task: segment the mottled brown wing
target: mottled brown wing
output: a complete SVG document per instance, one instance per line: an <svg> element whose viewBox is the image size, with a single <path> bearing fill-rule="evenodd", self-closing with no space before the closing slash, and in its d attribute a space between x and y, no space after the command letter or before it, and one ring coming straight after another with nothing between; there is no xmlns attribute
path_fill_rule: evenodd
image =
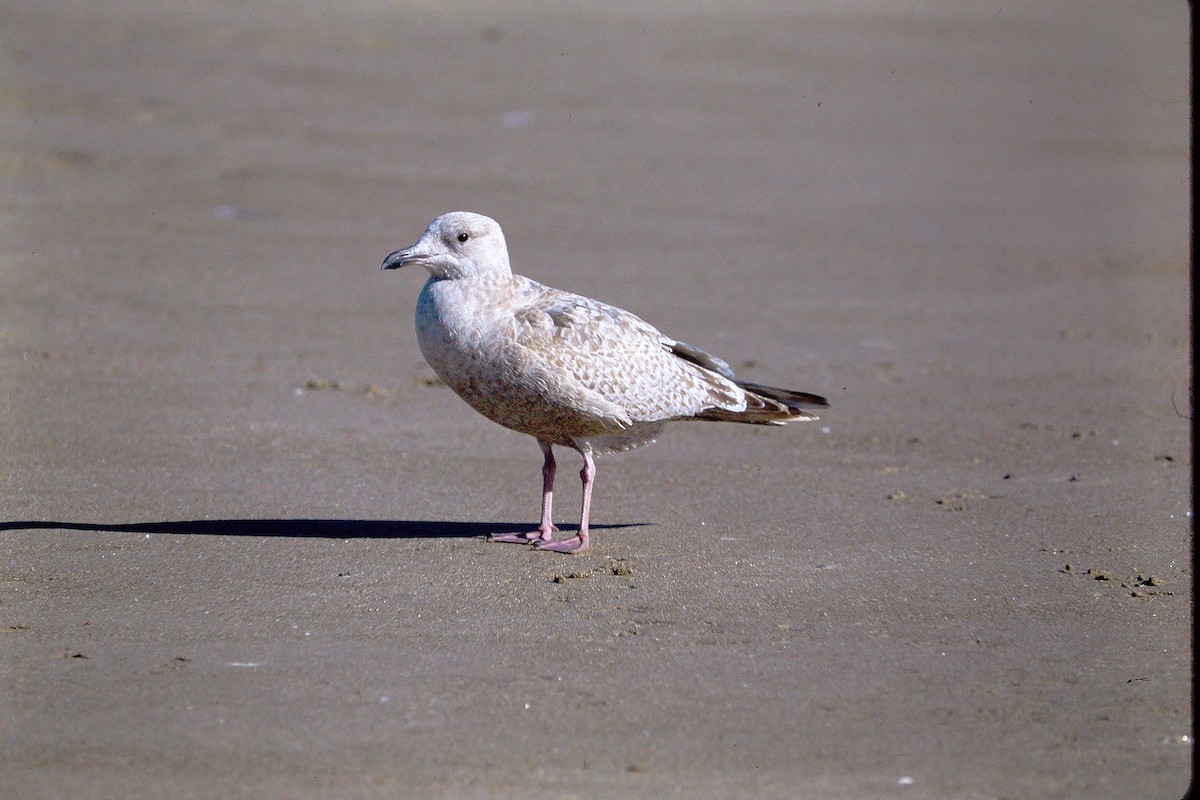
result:
<svg viewBox="0 0 1200 800"><path fill-rule="evenodd" d="M745 404L741 391L722 375L691 360L679 358L671 349L677 344L642 319L622 309L580 296L543 287L544 291L517 312L519 343L568 383L580 386L619 407L634 422L687 418L712 407L740 408Z"/></svg>

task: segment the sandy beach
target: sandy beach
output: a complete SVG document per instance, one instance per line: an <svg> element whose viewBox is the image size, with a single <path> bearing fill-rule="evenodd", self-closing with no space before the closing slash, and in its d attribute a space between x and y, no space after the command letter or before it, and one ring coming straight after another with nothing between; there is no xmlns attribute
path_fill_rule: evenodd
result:
<svg viewBox="0 0 1200 800"><path fill-rule="evenodd" d="M659 10L655 4L507 4L14 2L0 6L0 797L27 798L968 798L1181 798L1193 777L1189 11L1183 3L1028 6L758 3ZM455 208L491 215L504 227L515 272L627 308L673 336L725 357L744 378L828 396L821 421L776 428L680 422L655 446L598 460L591 550L574 558L485 540L537 524L541 459L535 442L484 420L438 382L418 351L411 320L424 273L378 270L384 255L415 240L432 217ZM567 532L578 520L578 456L563 450L555 518Z"/></svg>

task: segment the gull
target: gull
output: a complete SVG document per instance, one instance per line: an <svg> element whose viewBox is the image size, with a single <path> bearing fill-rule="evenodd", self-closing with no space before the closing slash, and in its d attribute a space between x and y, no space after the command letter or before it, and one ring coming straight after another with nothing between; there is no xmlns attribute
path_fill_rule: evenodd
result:
<svg viewBox="0 0 1200 800"><path fill-rule="evenodd" d="M555 289L511 272L505 236L495 219L469 212L450 212L434 219L414 245L391 253L382 263L383 270L420 265L430 274L416 301L415 328L421 353L439 378L479 413L502 426L535 437L543 455L541 521L536 531L492 536L493 541L534 544L540 550L579 554L588 548L591 495L596 472L593 455L624 451L654 442L669 421L708 420L767 425L818 419L807 409L829 406L825 398L814 394L766 386L738 379L724 360L668 336L630 312L590 298ZM576 536L556 541L551 507L556 469L554 445L574 449L583 457L580 522Z"/></svg>

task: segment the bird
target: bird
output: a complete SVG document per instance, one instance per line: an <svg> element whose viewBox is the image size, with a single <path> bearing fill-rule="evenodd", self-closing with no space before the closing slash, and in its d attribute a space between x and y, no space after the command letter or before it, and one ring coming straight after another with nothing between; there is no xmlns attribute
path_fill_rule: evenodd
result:
<svg viewBox="0 0 1200 800"><path fill-rule="evenodd" d="M672 420L704 420L770 425L818 419L810 409L828 407L827 399L816 394L767 386L739 379L725 360L664 334L631 312L597 300L550 287L512 272L504 233L494 218L457 210L434 218L414 245L390 253L382 263L383 271L418 265L429 272L416 304L415 327L420 351L439 379L482 415L507 428L534 437L543 455L540 526L530 532L491 535L493 541L531 544L540 550L579 554L590 548L589 521L596 455L625 451L654 442ZM555 446L573 449L583 457L580 522L575 536L558 540L551 512L556 471Z"/></svg>

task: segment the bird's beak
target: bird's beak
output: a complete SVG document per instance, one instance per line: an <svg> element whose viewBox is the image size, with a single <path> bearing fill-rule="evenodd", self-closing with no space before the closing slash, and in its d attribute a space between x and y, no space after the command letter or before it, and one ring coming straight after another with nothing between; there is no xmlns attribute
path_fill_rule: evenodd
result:
<svg viewBox="0 0 1200 800"><path fill-rule="evenodd" d="M413 248L398 250L388 255L381 265L381 270L397 269L414 260L416 256L412 251Z"/></svg>

